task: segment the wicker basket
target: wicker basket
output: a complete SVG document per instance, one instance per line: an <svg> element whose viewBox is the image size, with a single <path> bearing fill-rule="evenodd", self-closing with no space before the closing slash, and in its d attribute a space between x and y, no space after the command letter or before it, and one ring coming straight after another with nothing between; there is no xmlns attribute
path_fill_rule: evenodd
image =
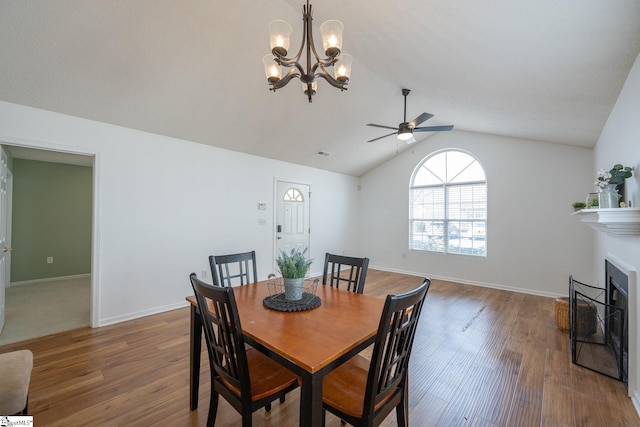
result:
<svg viewBox="0 0 640 427"><path fill-rule="evenodd" d="M555 318L558 328L566 332L568 332L570 328L569 313L569 298L565 297L555 299Z"/></svg>

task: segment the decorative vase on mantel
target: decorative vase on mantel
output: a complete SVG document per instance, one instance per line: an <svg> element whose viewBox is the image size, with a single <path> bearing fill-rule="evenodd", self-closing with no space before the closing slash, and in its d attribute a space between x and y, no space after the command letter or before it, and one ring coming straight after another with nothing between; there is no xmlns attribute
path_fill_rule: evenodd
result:
<svg viewBox="0 0 640 427"><path fill-rule="evenodd" d="M285 299L287 300L294 301L301 300L303 296L303 292L304 278L283 278L285 294Z"/></svg>
<svg viewBox="0 0 640 427"><path fill-rule="evenodd" d="M609 184L604 187L603 186L598 194L599 204L599 208L619 208L619 200L617 188L616 184Z"/></svg>

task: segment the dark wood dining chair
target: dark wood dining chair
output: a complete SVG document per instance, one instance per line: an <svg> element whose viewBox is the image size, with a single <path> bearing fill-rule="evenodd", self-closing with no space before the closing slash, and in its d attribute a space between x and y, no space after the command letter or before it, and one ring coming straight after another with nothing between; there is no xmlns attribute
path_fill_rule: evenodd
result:
<svg viewBox="0 0 640 427"><path fill-rule="evenodd" d="M257 277L256 258L255 251L225 255L215 255L209 256L209 260L212 276L213 284L217 286L232 286L236 284L241 285L258 282Z"/></svg>
<svg viewBox="0 0 640 427"><path fill-rule="evenodd" d="M369 262L369 258L361 258L337 255L326 253L322 281L323 284L327 284L328 279L331 287L339 287L341 283L345 283L348 290L362 294L364 291L364 286ZM344 270L343 267L349 267Z"/></svg>
<svg viewBox="0 0 640 427"><path fill-rule="evenodd" d="M201 315L210 362L211 382L211 395L207 423L207 427L213 427L215 423L219 395L226 399L242 416L242 427L252 426L252 413L263 407L269 412L272 401L283 397L288 392L298 387L298 377L292 372L253 348L245 349L245 343L232 287L211 286L198 279L195 273L191 273L190 278Z"/></svg>
<svg viewBox="0 0 640 427"><path fill-rule="evenodd" d="M334 414L353 426L378 426L395 407L396 411L397 425L401 427L408 426L408 365L416 330L427 292L431 281L427 277L420 286L414 290L400 295L388 295L381 317L371 359L370 361L358 354L325 376L323 380L323 408Z"/></svg>
<svg viewBox="0 0 640 427"><path fill-rule="evenodd" d="M257 282L256 254L254 250L249 252L239 253L234 254L210 256L209 259L213 283L216 286L232 286L235 284L243 285ZM283 393L280 399L280 403L284 403L286 398ZM246 348L251 348L247 343Z"/></svg>

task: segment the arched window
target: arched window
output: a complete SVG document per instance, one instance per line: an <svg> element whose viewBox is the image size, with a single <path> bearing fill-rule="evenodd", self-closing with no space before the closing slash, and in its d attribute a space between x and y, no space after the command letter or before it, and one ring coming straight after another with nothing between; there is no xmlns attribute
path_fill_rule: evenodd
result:
<svg viewBox="0 0 640 427"><path fill-rule="evenodd" d="M411 178L410 188L409 231L409 249L480 256L486 256L487 228L487 190L484 169L474 157L466 152L458 150L447 150L434 153L424 159L415 169Z"/></svg>
<svg viewBox="0 0 640 427"><path fill-rule="evenodd" d="M288 202L304 202L304 196L301 191L296 188L291 188L287 189L283 196L283 201Z"/></svg>

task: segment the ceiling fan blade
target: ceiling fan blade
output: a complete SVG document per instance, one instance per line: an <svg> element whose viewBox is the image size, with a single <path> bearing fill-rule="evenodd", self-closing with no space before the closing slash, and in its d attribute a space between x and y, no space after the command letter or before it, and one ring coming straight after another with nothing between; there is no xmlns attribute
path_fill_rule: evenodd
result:
<svg viewBox="0 0 640 427"><path fill-rule="evenodd" d="M368 142L373 142L386 137L397 134L397 132L394 132L392 133L375 138L367 141Z"/></svg>
<svg viewBox="0 0 640 427"><path fill-rule="evenodd" d="M412 130L419 132L425 132L446 131L450 131L453 129L453 125L445 125L443 126L439 126L419 127L415 128Z"/></svg>
<svg viewBox="0 0 640 427"><path fill-rule="evenodd" d="M389 126L374 124L370 123L366 125L369 126L376 127L380 128L396 130L397 132L398 128L397 127L393 127Z"/></svg>
<svg viewBox="0 0 640 427"><path fill-rule="evenodd" d="M408 123L409 127L413 127L414 128L418 125L429 119L433 117L433 115L425 112L419 116L412 121Z"/></svg>

